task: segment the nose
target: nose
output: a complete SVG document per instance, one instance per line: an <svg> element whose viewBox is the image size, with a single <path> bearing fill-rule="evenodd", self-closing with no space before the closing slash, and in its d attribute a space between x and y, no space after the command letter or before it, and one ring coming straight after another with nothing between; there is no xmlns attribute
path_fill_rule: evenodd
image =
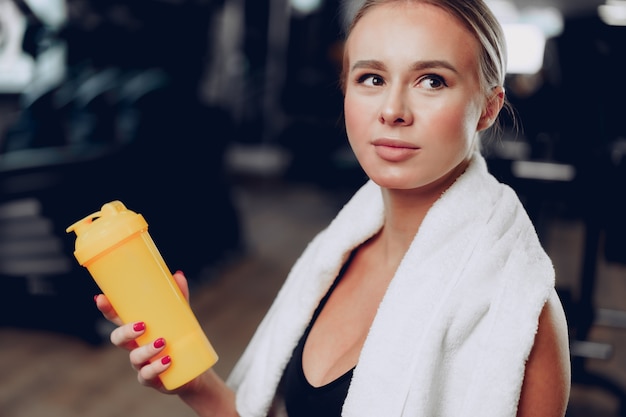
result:
<svg viewBox="0 0 626 417"><path fill-rule="evenodd" d="M409 125L413 123L413 116L406 91L398 87L399 88L390 88L388 91L382 106L379 119L381 123L392 125Z"/></svg>

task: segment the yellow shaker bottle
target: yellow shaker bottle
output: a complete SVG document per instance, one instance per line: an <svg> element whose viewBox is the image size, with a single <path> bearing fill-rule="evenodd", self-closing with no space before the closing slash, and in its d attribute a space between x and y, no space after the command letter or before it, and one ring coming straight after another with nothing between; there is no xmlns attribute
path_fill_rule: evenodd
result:
<svg viewBox="0 0 626 417"><path fill-rule="evenodd" d="M146 332L137 339L139 344L151 343L160 336L166 339L166 347L160 356L169 355L172 359L171 365L160 377L163 385L170 390L181 386L214 365L218 358L191 309L187 301L175 282L168 268L148 232L148 226L142 215L127 209L121 201L113 201L102 206L101 210L86 217L67 228L67 232L76 232L76 238L74 254L79 263L87 269L102 291L107 297L124 323L142 321L146 323Z"/></svg>

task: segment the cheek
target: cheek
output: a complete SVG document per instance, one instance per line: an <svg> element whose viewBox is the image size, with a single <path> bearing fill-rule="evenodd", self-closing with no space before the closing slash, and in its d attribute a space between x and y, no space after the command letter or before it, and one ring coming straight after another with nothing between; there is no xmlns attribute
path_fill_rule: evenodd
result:
<svg viewBox="0 0 626 417"><path fill-rule="evenodd" d="M436 119L430 121L437 126L442 130L440 138L446 138L451 142L450 145L462 145L458 142L465 142L468 146L474 138L477 130L477 125L480 114L475 105L461 105L459 106L450 106L437 113Z"/></svg>
<svg viewBox="0 0 626 417"><path fill-rule="evenodd" d="M359 100L352 100L348 94L344 100L344 115L346 131L350 144L354 147L359 140L368 129L367 117L368 113L367 106Z"/></svg>

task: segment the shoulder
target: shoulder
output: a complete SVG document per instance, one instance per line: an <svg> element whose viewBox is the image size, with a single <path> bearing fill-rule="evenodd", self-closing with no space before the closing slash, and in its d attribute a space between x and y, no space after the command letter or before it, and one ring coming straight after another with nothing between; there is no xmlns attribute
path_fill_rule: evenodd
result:
<svg viewBox="0 0 626 417"><path fill-rule="evenodd" d="M533 347L527 362L517 417L551 417L564 416L569 397L571 373L570 363L568 329L564 312L556 291L553 291L546 303L539 318L538 328Z"/></svg>

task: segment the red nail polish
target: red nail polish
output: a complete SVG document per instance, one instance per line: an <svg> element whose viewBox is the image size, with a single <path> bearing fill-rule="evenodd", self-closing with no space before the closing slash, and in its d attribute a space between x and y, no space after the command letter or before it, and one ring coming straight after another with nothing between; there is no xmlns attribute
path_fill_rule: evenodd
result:
<svg viewBox="0 0 626 417"><path fill-rule="evenodd" d="M163 338L159 338L155 340L153 344L154 348L158 349L162 348L165 344L165 340Z"/></svg>
<svg viewBox="0 0 626 417"><path fill-rule="evenodd" d="M171 361L171 357L168 355L161 358L161 363L164 365L166 365L170 363Z"/></svg>
<svg viewBox="0 0 626 417"><path fill-rule="evenodd" d="M140 332L144 330L145 330L145 323L143 322L138 322L133 325L133 330L136 332Z"/></svg>

